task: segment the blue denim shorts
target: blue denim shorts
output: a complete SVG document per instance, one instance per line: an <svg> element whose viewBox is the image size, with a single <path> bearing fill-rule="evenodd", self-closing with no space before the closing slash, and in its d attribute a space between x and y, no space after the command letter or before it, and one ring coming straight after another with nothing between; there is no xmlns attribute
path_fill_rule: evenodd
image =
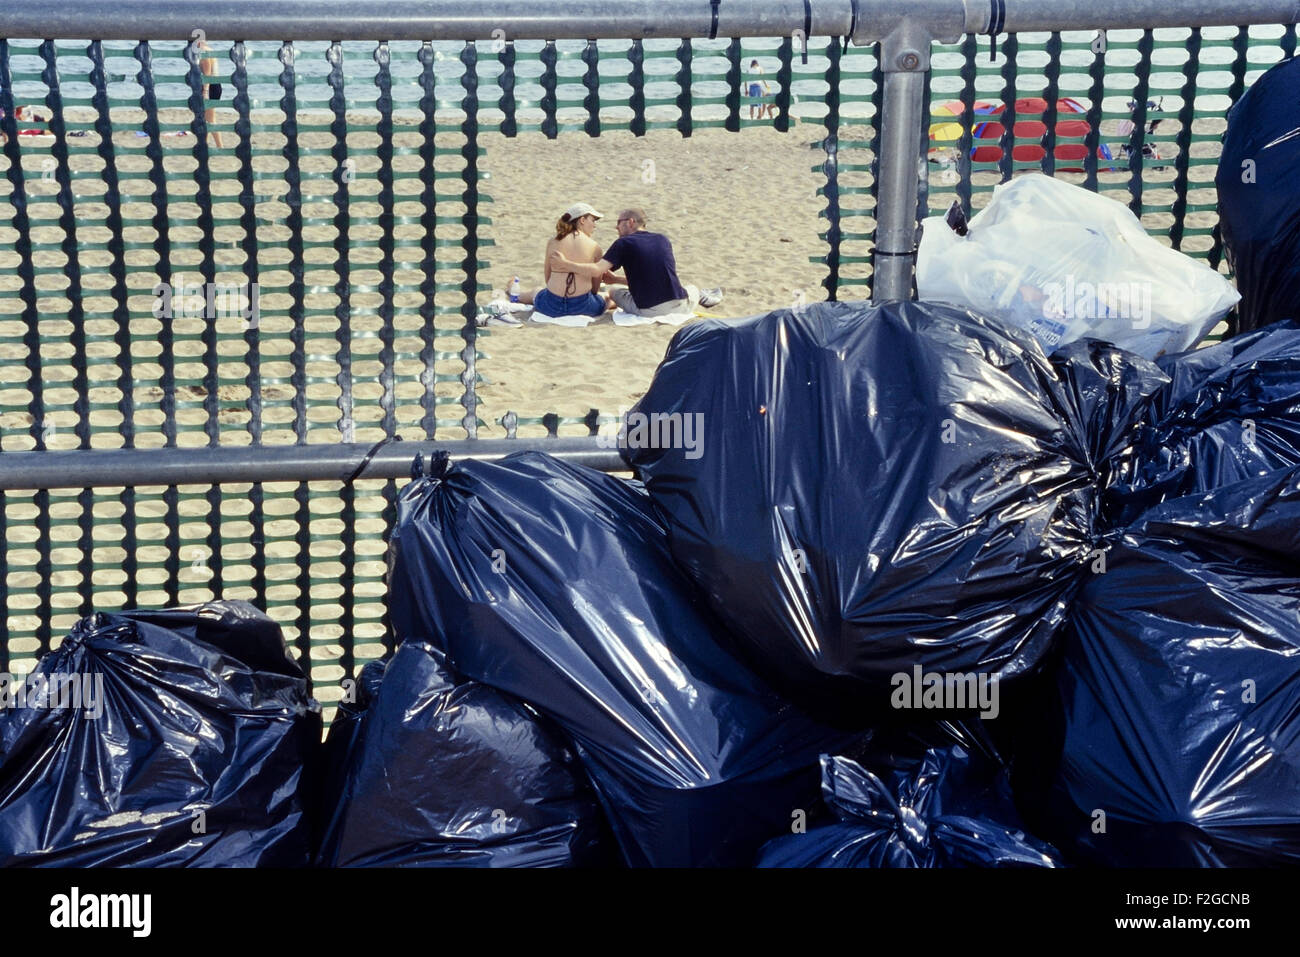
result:
<svg viewBox="0 0 1300 957"><path fill-rule="evenodd" d="M603 298L591 292L571 297L559 296L546 289L542 289L536 295L534 301L534 309L544 315L555 317L578 315L598 316L604 313L606 308Z"/></svg>

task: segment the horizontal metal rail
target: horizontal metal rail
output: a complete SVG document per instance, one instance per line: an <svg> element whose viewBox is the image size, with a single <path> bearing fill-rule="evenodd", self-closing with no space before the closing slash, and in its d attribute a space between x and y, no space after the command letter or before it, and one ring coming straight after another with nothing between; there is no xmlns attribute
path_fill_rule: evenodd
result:
<svg viewBox="0 0 1300 957"><path fill-rule="evenodd" d="M537 449L601 471L627 471L616 449L600 446L614 441L585 436L536 440L474 439L438 442L386 442L379 445L359 444L144 449L7 452L0 456L0 490L201 485L295 481L344 481L409 477L417 453L427 461L434 452L445 451L456 461L462 459L495 460L517 452Z"/></svg>
<svg viewBox="0 0 1300 957"><path fill-rule="evenodd" d="M1298 0L1088 0L1082 4L1059 0L807 0L656 0L257 0L58 0L5 0L0 7L0 36L102 39L190 39L196 29L212 40L433 40L686 37L789 36L800 30L814 36L853 36L858 44L882 40L904 19L940 38L972 33L1205 26L1300 22Z"/></svg>
<svg viewBox="0 0 1300 957"><path fill-rule="evenodd" d="M706 36L787 36L806 25L804 0L723 0L717 6L716 30L710 0L256 0L73 0L69 2L6 0L0 6L0 35L100 39L190 39L194 29L202 29L207 38L238 40L485 40L498 36L508 39L701 37ZM812 0L813 35L846 35L852 21L852 0Z"/></svg>
<svg viewBox="0 0 1300 957"><path fill-rule="evenodd" d="M1300 4L1295 0L1079 0L1004 0L1005 14L1001 31L1010 33L1091 29L1113 29L1182 28L1229 25L1300 23ZM986 24L983 29L968 32L988 32ZM980 0L974 0L976 5L987 6ZM902 2L899 6L907 7L913 4Z"/></svg>

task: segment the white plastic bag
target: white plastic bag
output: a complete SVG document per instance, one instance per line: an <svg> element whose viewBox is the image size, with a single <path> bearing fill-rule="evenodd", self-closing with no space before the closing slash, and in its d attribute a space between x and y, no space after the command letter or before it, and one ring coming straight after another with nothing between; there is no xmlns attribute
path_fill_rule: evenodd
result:
<svg viewBox="0 0 1300 957"><path fill-rule="evenodd" d="M997 187L988 206L970 219L967 236L958 236L942 217L926 218L917 260L917 286L920 299L952 302L1032 332L1047 349L1085 337L1104 339L1149 359L1190 348L1200 341L1241 297L1230 282L1207 266L1151 238L1131 211L1121 203L1045 175L1027 175Z"/></svg>

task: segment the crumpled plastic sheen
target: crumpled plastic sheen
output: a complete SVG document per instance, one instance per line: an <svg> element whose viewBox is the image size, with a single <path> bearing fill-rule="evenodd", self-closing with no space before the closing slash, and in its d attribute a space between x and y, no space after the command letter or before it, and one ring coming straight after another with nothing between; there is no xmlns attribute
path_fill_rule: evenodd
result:
<svg viewBox="0 0 1300 957"><path fill-rule="evenodd" d="M1157 360L1169 382L1153 392L1129 437L1130 451L1116 460L1102 501L1106 524L1124 528L1148 508L1165 500L1211 490L1300 464L1300 322L1283 322L1205 348Z"/></svg>
<svg viewBox="0 0 1300 957"><path fill-rule="evenodd" d="M923 302L859 303L819 303L736 323L700 322L678 332L646 395L627 416L622 455L644 482L669 529L672 553L734 632L748 660L804 707L830 707L863 719L888 705L893 680L920 665L927 671L990 674L1004 680L1034 672L1053 642L1092 545L1095 480L1087 432L1069 394L1033 336L954 307ZM675 421L697 425L695 448L672 440Z"/></svg>
<svg viewBox="0 0 1300 957"><path fill-rule="evenodd" d="M318 859L321 866L445 867L547 867L599 865L605 862L603 816L582 769L559 735L524 704L480 683L456 681L445 667L442 653L425 644L407 640L390 659L370 662L362 669L357 698L331 725L329 741L329 821Z"/></svg>
<svg viewBox="0 0 1300 957"><path fill-rule="evenodd" d="M1017 776L1024 808L1041 809L1040 833L1086 863L1110 866L1227 867L1294 865L1300 862L1300 576L1300 467L1163 502L1142 515L1108 551L1104 573L1093 576L1074 603L1055 688L1038 722L1043 739L1023 752L1030 762Z"/></svg>
<svg viewBox="0 0 1300 957"><path fill-rule="evenodd" d="M321 707L309 696L307 679L288 651L279 626L255 607L240 601L217 601L166 610L94 614L81 620L57 648L44 656L33 671L51 682L75 679L103 685L102 710L38 706L0 708L0 866L88 867L92 866L189 867L308 866L311 857L314 780L321 734ZM71 702L70 695L44 704Z"/></svg>
<svg viewBox="0 0 1300 957"><path fill-rule="evenodd" d="M809 807L818 795L818 756L845 743L846 733L815 722L776 695L734 657L724 628L670 558L666 535L644 491L633 483L528 451L494 463L467 461L411 483L401 493L391 555L390 610L399 641L424 641L444 650L454 672L523 699L556 722L572 740L596 789L626 863L632 866L749 866L760 844L788 827L794 809Z"/></svg>
<svg viewBox="0 0 1300 957"><path fill-rule="evenodd" d="M1025 833L1012 801L1009 781L1003 768L983 764L960 746L929 749L917 764L896 766L879 775L847 756L822 757L823 798L838 819L837 823L778 838L764 847L757 864L761 867L805 868L1063 867L1059 853L1051 846Z"/></svg>

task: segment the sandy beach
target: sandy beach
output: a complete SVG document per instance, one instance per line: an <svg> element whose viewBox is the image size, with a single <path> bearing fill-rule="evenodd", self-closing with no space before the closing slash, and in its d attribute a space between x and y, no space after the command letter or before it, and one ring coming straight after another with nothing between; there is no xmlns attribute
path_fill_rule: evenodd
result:
<svg viewBox="0 0 1300 957"><path fill-rule="evenodd" d="M618 237L614 221L622 208L641 207L648 213L648 228L671 238L682 281L704 288L722 287L726 299L703 315L743 317L792 304L800 294L810 300L824 299L825 265L808 261L825 251L817 232L828 224L817 216L826 201L815 193L824 178L812 169L822 158L813 148L825 132L809 124L784 135L758 127L735 134L705 129L686 139L674 131L652 131L641 139L620 131L594 139L572 132L554 141L485 137L495 244L484 279L499 291L517 274L526 289L541 285L544 247L560 214L573 202L589 202L608 217L597 226L594 238L604 250ZM607 317L586 328L571 329L540 325L492 329L482 349L491 357L481 365L489 381L479 394L495 418L508 409L530 415L541 409L579 417L594 407L611 414L635 401L645 390L675 328L665 325L617 327Z"/></svg>

